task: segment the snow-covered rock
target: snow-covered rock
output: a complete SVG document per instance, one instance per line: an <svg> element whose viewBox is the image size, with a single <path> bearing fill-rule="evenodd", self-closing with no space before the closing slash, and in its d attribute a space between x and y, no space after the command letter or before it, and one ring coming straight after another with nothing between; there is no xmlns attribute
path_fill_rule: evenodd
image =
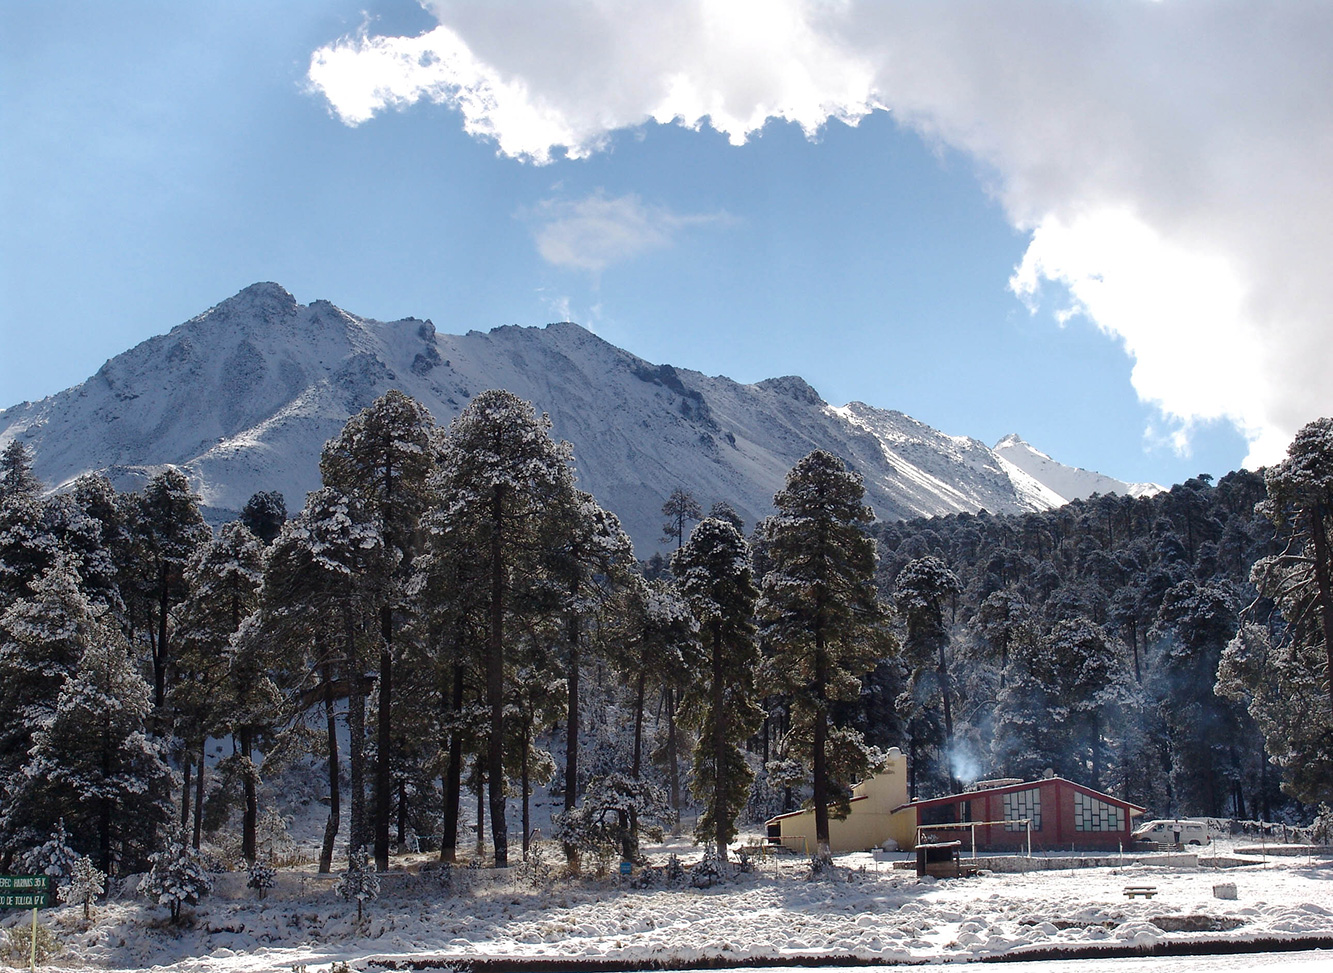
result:
<svg viewBox="0 0 1333 973"><path fill-rule="evenodd" d="M948 436L902 414L858 403L830 407L805 380L790 375L748 385L638 358L572 323L447 334L416 318L385 323L356 316L322 300L303 305L277 283L258 283L183 324L108 361L95 375L72 389L0 412L0 448L16 437L34 449L36 473L55 488L90 470L105 470L119 489L136 489L167 464L183 469L215 522L234 514L256 490L280 490L293 511L318 484L318 453L350 416L393 387L422 401L440 423L447 424L478 392L505 387L550 414L555 435L573 442L581 485L620 516L642 557L661 547L661 506L674 487L686 488L705 506L727 499L749 524L771 511L771 500L792 464L817 446L835 452L865 477L869 501L880 518L892 519L986 509L995 513L1047 509L1068 496L1009 449L998 453L973 439Z"/></svg>

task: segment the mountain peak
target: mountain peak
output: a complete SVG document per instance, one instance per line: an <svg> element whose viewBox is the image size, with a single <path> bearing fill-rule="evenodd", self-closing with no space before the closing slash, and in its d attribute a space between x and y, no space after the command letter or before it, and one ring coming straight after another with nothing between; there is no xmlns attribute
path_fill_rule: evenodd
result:
<svg viewBox="0 0 1333 973"><path fill-rule="evenodd" d="M236 294L220 303L195 320L216 315L223 318L269 324L292 317L297 313L299 306L294 296L279 284L272 282L256 282L244 288Z"/></svg>
<svg viewBox="0 0 1333 973"><path fill-rule="evenodd" d="M996 513L1044 509L1062 501L1003 454L1038 455L1014 436L1009 449L993 451L973 440L946 435L902 414L858 404L830 407L804 378L787 374L751 385L639 358L573 322L448 334L412 317L386 323L358 316L319 299L303 305L278 283L258 282L163 335L149 339L108 362L93 380L49 398L0 412L0 446L20 435L34 447L36 474L58 486L89 470L107 470L122 488L134 488L165 463L185 470L216 521L233 515L257 490L279 490L293 509L318 482L319 451L351 415L393 387L421 401L444 426L482 390L505 387L550 415L555 435L574 444L580 485L617 514L646 555L660 544L660 507L674 488L688 489L704 505L725 499L750 523L767 515L789 469L814 447L835 453L864 477L868 502L884 520L986 509Z"/></svg>
<svg viewBox="0 0 1333 973"><path fill-rule="evenodd" d="M816 389L800 376L789 375L765 379L757 383L755 387L810 405L823 406L825 402Z"/></svg>

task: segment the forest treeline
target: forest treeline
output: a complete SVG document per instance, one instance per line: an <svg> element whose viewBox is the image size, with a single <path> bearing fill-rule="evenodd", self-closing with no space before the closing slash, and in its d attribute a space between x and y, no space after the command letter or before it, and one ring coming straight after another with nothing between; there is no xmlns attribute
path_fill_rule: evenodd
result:
<svg viewBox="0 0 1333 973"><path fill-rule="evenodd" d="M676 552L639 562L616 518L576 485L573 454L528 403L499 390L481 394L444 430L412 399L392 391L350 421L321 454L321 486L290 519L280 494L256 493L238 521L210 530L183 474L167 468L137 493L118 493L96 473L48 496L17 441L0 457L0 871L9 869L56 833L111 874L137 870L170 839L197 847L234 828L243 858L256 861L266 784L300 761L323 769L328 812L319 868L329 871L340 835L352 856L370 850L380 870L410 833L432 836L444 861L462 855L461 823L470 816L498 866L510 862L509 805L519 806L518 850L528 853L532 789L546 782L565 803L556 828L572 866L585 854L634 856L644 830L673 827L690 794L698 837L724 852L740 823L812 802L825 845L828 820L891 745L908 753L913 795L948 794L981 777L1032 777L1048 769L1168 815L1305 816L1333 790L1333 695L1328 682L1333 606L1329 543L1333 514L1333 423L1323 419L1301 430L1287 460L1265 472L1196 478L1150 498L1095 497L1040 514L955 516L900 523L874 522L858 475L820 449L798 462L774 500L776 514L747 529L722 497L708 510L679 488L664 507L663 538Z"/></svg>

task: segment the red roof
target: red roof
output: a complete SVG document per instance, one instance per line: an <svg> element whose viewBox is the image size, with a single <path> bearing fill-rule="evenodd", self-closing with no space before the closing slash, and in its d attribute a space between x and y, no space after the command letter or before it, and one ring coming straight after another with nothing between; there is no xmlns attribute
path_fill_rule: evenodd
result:
<svg viewBox="0 0 1333 973"><path fill-rule="evenodd" d="M995 793L1001 794L1026 790L1049 784L1060 783L1110 804L1117 805L1129 809L1131 816L1145 814L1147 809L1061 777L1049 777L1036 780L970 791L923 800L911 801L894 808L895 812L904 809L930 807L973 800L983 795Z"/></svg>

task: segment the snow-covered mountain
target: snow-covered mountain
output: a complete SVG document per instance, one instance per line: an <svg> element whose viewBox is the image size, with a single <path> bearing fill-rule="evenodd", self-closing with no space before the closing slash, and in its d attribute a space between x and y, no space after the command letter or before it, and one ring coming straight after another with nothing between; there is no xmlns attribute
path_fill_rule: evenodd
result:
<svg viewBox="0 0 1333 973"><path fill-rule="evenodd" d="M1062 464L1034 447L1016 434L1011 434L998 441L993 451L1004 460L1039 482L1061 498L1061 502L1088 498L1095 493L1105 495L1114 493L1122 496L1137 497L1150 496L1163 491L1164 487L1151 483L1128 483L1100 473Z"/></svg>
<svg viewBox="0 0 1333 973"><path fill-rule="evenodd" d="M749 524L767 514L790 466L816 446L832 450L865 477L869 501L880 518L892 519L986 509L996 513L1045 509L1062 503L1066 494L1028 473L1010 449L998 454L974 439L946 435L902 414L859 403L833 407L799 377L773 378L750 385L642 360L569 323L443 335L427 320L380 322L355 316L323 300L303 306L279 285L260 282L172 330L111 359L88 381L36 403L25 402L0 412L0 448L16 437L34 450L36 474L57 488L88 470L105 470L119 489L135 489L166 464L184 470L215 521L230 515L258 490L281 490L293 511L318 484L319 450L350 416L393 387L420 400L446 425L477 392L505 387L550 414L555 435L573 442L581 485L620 516L642 556L660 547L661 505L674 487L685 487L705 506L725 498Z"/></svg>

